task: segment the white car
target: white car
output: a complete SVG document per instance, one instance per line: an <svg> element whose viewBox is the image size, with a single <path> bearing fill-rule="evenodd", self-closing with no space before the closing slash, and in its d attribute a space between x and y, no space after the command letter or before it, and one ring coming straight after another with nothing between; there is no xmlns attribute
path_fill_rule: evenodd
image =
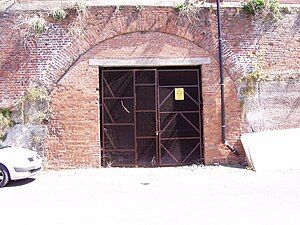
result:
<svg viewBox="0 0 300 225"><path fill-rule="evenodd" d="M33 176L37 174L41 171L42 167L42 161L36 152L27 149L7 146L4 142L0 141L0 188L4 186L11 180L17 180L27 178Z"/></svg>

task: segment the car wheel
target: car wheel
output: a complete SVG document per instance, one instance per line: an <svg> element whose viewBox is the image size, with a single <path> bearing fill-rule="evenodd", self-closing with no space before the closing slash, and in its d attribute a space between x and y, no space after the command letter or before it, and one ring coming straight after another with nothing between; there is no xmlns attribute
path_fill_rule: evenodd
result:
<svg viewBox="0 0 300 225"><path fill-rule="evenodd" d="M0 165L0 188L5 186L9 181L10 180L8 171L7 170L4 166Z"/></svg>

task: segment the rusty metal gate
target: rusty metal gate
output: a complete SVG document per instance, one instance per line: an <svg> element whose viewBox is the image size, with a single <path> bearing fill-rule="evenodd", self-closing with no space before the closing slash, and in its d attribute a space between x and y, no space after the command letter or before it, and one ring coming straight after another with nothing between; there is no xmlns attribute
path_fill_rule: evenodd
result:
<svg viewBox="0 0 300 225"><path fill-rule="evenodd" d="M157 68L141 69L121 68L117 69L107 68L101 70L101 95L100 99L101 105L101 121L102 165L107 166L137 166L141 167L164 166L172 166L187 165L195 163L200 163L202 160L202 132L201 127L202 109L201 96L200 73L199 68L188 68Z"/></svg>

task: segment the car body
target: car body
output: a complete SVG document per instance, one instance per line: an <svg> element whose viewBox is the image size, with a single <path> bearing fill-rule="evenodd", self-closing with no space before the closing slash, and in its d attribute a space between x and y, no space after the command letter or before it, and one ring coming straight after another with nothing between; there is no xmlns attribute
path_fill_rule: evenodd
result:
<svg viewBox="0 0 300 225"><path fill-rule="evenodd" d="M42 161L36 152L27 149L16 147L12 147L7 145L3 142L0 141L0 187L4 186L11 180L17 180L27 178L33 176L37 174L41 171L42 167Z"/></svg>

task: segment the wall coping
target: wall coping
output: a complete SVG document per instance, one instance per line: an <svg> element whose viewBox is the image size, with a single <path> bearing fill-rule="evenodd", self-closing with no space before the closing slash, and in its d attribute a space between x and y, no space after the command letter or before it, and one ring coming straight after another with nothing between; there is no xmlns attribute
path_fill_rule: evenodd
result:
<svg viewBox="0 0 300 225"><path fill-rule="evenodd" d="M148 58L142 58L138 59L89 59L89 64L90 66L111 67L149 67L170 66L196 66L206 64L210 64L212 59L208 58L167 58L159 59L155 58L155 59L151 58L147 59Z"/></svg>
<svg viewBox="0 0 300 225"><path fill-rule="evenodd" d="M59 6L63 8L68 8L74 4L75 0L61 0L63 1L55 0L48 0L42 1L32 0L28 0L24 2L17 2L14 0L2 1L0 0L0 13L2 10L9 11L23 11L32 10L45 11L51 10ZM89 6L93 7L100 6L106 7L111 6L118 6L116 5L125 6L155 6L174 7L179 4L183 2L183 0L168 0L170 1L154 0L151 1L147 0L108 0L110 1L104 0L85 0ZM238 8L242 7L241 2L221 2L221 8L234 8L238 7ZM208 3L200 4L199 2L199 7L207 8L216 7L216 3ZM284 3L280 5L296 8L300 7L300 4L286 4Z"/></svg>

